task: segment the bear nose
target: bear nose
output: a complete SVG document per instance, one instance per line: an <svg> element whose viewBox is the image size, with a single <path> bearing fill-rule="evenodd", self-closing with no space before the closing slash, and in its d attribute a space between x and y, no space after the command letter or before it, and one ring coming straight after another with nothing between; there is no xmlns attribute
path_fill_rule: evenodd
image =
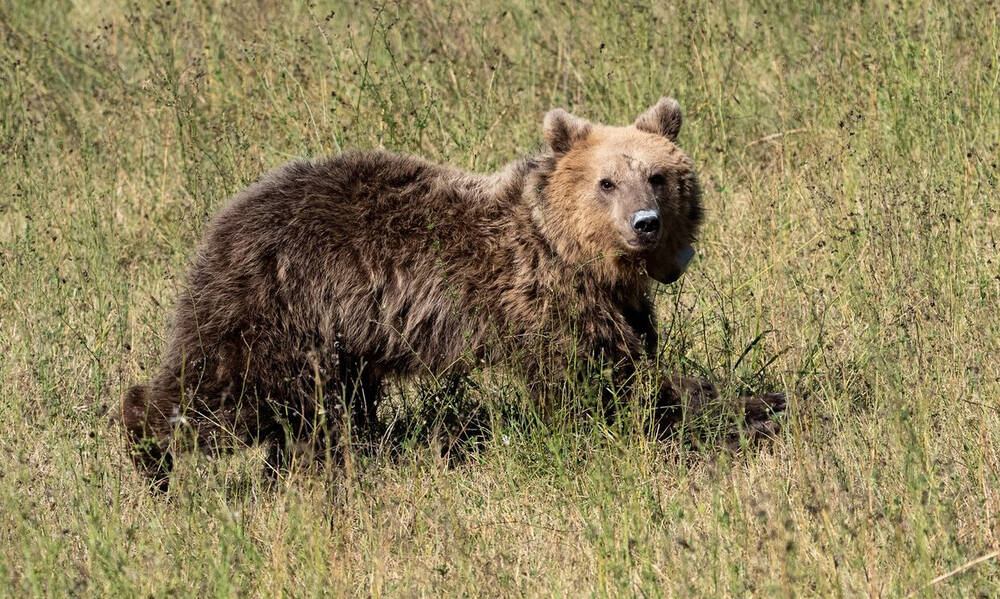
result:
<svg viewBox="0 0 1000 599"><path fill-rule="evenodd" d="M651 236L658 232L660 225L660 216L657 210L643 210L637 212L633 215L632 224L633 229L642 236Z"/></svg>

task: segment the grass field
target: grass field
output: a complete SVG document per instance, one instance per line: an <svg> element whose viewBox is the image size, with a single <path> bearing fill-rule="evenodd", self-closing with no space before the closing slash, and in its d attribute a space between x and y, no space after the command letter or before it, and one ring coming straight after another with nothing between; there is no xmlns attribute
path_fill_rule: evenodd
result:
<svg viewBox="0 0 1000 599"><path fill-rule="evenodd" d="M353 4L166 0L160 3L6 0L0 11L0 596L605 596L1000 596L1000 215L1000 3L778 3L684 1L654 8L641 3L493 2ZM699 166L708 216L693 266L677 285L658 289L666 354L679 371L708 373L724 390L787 388L791 407L781 437L765 449L730 455L715 444L653 443L636 431L598 426L500 423L489 443L466 460L448 465L428 443L411 442L397 459L360 459L332 478L299 473L270 488L262 478L260 453L183 462L168 497L152 497L130 463L111 418L125 389L158 363L169 311L194 244L215 207L270 168L291 158L382 146L487 171L540 147L543 112L559 105L595 121L625 124L664 93L678 98L686 112L680 141Z"/></svg>

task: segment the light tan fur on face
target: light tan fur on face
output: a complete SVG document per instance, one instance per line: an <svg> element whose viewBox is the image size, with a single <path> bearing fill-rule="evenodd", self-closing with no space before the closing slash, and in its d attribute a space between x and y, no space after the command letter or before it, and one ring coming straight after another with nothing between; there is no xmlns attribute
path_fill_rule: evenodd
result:
<svg viewBox="0 0 1000 599"><path fill-rule="evenodd" d="M643 249L635 245L637 238L631 227L632 216L639 210L659 210L661 217L660 244L680 247L690 242L694 227L690 221L691 203L697 201L697 196L682 193L682 181L691 177L692 162L678 147L664 136L639 130L635 126L617 127L588 124L588 130L583 138L575 142L559 160L549 182L550 218L569 227L566 238L573 240L562 249L582 262L589 261L612 281L644 274L639 266L645 257ZM655 174L663 175L665 183L657 189L648 180ZM607 193L599 187L602 179L610 180L616 188Z"/></svg>

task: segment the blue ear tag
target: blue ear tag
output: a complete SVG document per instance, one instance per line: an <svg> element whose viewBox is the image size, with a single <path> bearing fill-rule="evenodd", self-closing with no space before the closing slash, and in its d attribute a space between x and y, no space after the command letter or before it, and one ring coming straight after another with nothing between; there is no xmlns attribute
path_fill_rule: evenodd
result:
<svg viewBox="0 0 1000 599"><path fill-rule="evenodd" d="M682 249L677 255L675 259L677 266L682 273L686 268L695 254L693 247L689 245Z"/></svg>

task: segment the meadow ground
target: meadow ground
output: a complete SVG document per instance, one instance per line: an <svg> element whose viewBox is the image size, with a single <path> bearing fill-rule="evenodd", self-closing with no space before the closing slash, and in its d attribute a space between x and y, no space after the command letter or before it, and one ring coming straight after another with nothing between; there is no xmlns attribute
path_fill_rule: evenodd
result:
<svg viewBox="0 0 1000 599"><path fill-rule="evenodd" d="M492 2L351 4L169 0L161 2L0 2L0 594L12 596L614 595L651 596L1000 596L1000 253L1000 169L1000 6L997 2L717 3L697 0L652 7L641 3ZM791 392L786 428L770 448L731 455L714 444L654 443L627 427L500 420L484 448L451 467L425 443L409 443L397 459L361 458L335 477L295 474L271 489L261 479L259 453L182 463L168 498L151 496L129 463L116 428L107 424L125 389L158 363L169 309L194 244L214 208L266 170L291 158L381 146L485 171L541 146L540 121L546 109L560 105L599 122L627 123L663 93L679 98L687 116L680 140L700 167L708 218L693 266L677 285L658 289L667 359L678 370L707 373L729 392L780 387Z"/></svg>

